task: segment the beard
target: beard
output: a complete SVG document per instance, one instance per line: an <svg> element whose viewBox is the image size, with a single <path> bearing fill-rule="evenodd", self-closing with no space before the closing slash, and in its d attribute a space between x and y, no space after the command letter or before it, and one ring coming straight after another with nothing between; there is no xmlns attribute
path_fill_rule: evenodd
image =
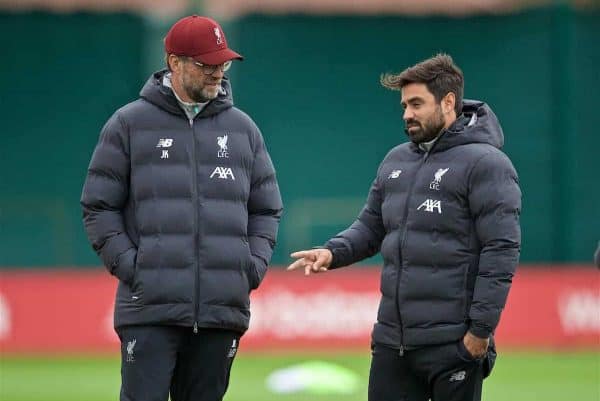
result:
<svg viewBox="0 0 600 401"><path fill-rule="evenodd" d="M213 87L202 86L196 82L187 80L183 78L181 83L183 88L191 99L195 102L200 103L204 103L214 99L218 96L219 92L219 86Z"/></svg>
<svg viewBox="0 0 600 401"><path fill-rule="evenodd" d="M420 122L414 119L410 119L405 122L406 125L405 132L413 143L418 144L430 141L437 137L444 127L445 123L444 117L440 106L438 106L433 114L423 122Z"/></svg>

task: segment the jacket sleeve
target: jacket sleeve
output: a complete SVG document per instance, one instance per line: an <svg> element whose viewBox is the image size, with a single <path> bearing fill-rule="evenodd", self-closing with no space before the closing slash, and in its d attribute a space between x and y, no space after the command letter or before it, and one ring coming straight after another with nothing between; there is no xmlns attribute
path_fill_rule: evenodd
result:
<svg viewBox="0 0 600 401"><path fill-rule="evenodd" d="M129 284L133 277L137 249L126 232L122 211L128 198L129 190L130 162L126 132L120 117L116 114L111 117L102 130L99 141L94 151L88 170L81 197L81 203L83 210L83 221L88 238L93 248L99 256L110 273L114 275L124 282Z"/></svg>
<svg viewBox="0 0 600 401"><path fill-rule="evenodd" d="M487 154L476 162L469 179L469 202L478 240L481 245L479 264L469 316L471 321L470 331L478 337L485 338L494 332L505 304L519 259L521 239L519 218L521 209L521 193L516 172L507 156L499 152L493 152Z"/></svg>
<svg viewBox="0 0 600 401"><path fill-rule="evenodd" d="M355 222L348 228L335 236L324 244L324 247L332 251L333 257L330 268L331 269L350 265L356 262L376 254L380 249L382 241L385 235L385 229L383 224L381 212L382 194L381 185L377 176L372 184L366 203Z"/></svg>
<svg viewBox="0 0 600 401"><path fill-rule="evenodd" d="M254 162L252 170L250 192L247 206L248 210L248 242L252 258L254 269L251 285L252 290L257 288L264 277L273 252L276 241L279 223L283 209L282 202L274 167L260 132L257 128L254 134Z"/></svg>

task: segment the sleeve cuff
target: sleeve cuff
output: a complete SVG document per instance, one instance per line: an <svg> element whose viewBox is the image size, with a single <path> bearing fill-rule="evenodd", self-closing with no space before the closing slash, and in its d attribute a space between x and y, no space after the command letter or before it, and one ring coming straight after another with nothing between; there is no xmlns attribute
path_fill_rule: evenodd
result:
<svg viewBox="0 0 600 401"><path fill-rule="evenodd" d="M325 244L326 245L313 247L313 249L325 249L329 250L332 254L332 259L328 268L328 270L338 269L336 268L342 267L339 262L339 255L337 255L336 248L333 248Z"/></svg>
<svg viewBox="0 0 600 401"><path fill-rule="evenodd" d="M484 339L489 338L491 334L492 330L484 326L475 324L471 324L471 326L469 329L470 332L477 337Z"/></svg>

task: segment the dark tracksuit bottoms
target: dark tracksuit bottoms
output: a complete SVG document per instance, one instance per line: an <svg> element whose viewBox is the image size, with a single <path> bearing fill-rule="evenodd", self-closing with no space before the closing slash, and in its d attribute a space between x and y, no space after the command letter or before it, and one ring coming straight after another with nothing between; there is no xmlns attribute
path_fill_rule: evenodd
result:
<svg viewBox="0 0 600 401"><path fill-rule="evenodd" d="M440 345L422 347L406 351L401 356L399 350L377 344L373 346L369 383L368 397L369 401L441 401L481 401L482 380L489 374L495 355L495 351L492 347L485 358L473 359L461 341Z"/></svg>
<svg viewBox="0 0 600 401"><path fill-rule="evenodd" d="M200 329L195 334L191 327L166 326L125 326L117 329L121 344L121 370L122 382L120 401L167 401L170 393L171 401L221 401L228 387L230 371L239 343L240 333L221 329Z"/></svg>

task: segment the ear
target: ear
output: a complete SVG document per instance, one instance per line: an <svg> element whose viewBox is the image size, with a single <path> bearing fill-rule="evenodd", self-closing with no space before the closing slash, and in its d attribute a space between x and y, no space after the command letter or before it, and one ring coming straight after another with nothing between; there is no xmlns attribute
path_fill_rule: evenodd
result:
<svg viewBox="0 0 600 401"><path fill-rule="evenodd" d="M181 65L181 59L175 55L171 54L170 54L168 55L167 56L167 62L169 67L171 71L177 71L180 69Z"/></svg>
<svg viewBox="0 0 600 401"><path fill-rule="evenodd" d="M446 94L446 95L442 100L442 109L444 114L447 114L452 112L455 110L456 98L455 94L452 92L450 92Z"/></svg>

